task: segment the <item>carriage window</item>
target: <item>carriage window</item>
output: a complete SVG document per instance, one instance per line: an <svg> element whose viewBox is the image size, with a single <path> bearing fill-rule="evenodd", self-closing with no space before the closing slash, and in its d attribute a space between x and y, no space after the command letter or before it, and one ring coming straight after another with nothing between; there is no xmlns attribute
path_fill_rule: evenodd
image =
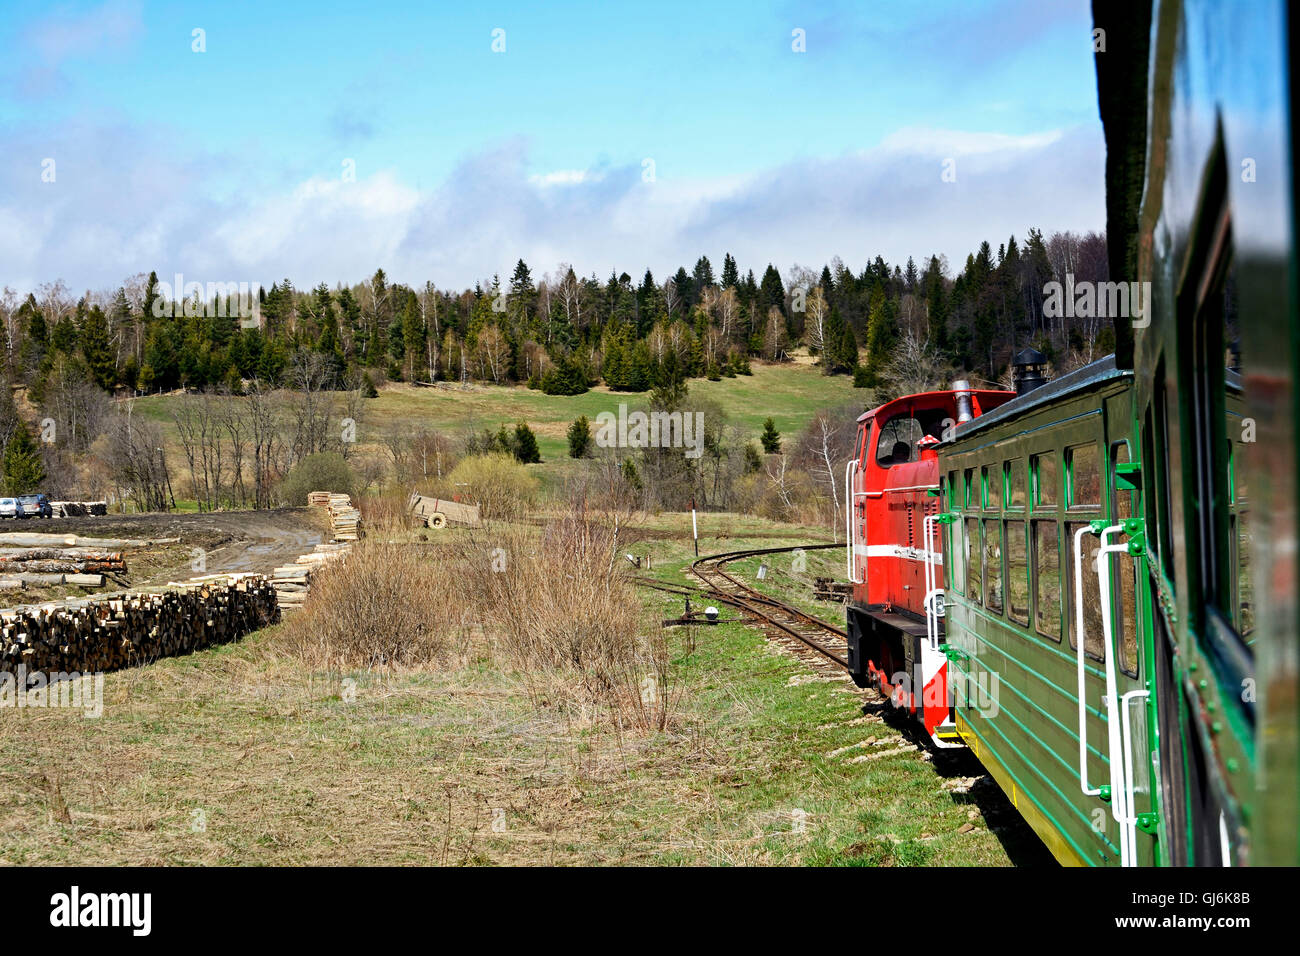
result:
<svg viewBox="0 0 1300 956"><path fill-rule="evenodd" d="M997 466L984 466L982 470L985 488L985 509L997 511L1002 508L1000 474L1001 469Z"/></svg>
<svg viewBox="0 0 1300 956"><path fill-rule="evenodd" d="M1101 505L1101 478L1098 448L1094 442L1066 449L1067 472L1069 483L1069 507L1074 508L1089 506L1095 507Z"/></svg>
<svg viewBox="0 0 1300 956"><path fill-rule="evenodd" d="M952 557L951 562L945 561L945 565L951 564L951 573L950 586L954 592L961 594L965 592L964 573L966 548L963 539L963 524L960 520L946 526L950 537L950 546L947 554Z"/></svg>
<svg viewBox="0 0 1300 956"><path fill-rule="evenodd" d="M980 520L976 518L966 518L965 523L965 558L967 582L966 596L977 604L982 604L982 545L980 531Z"/></svg>
<svg viewBox="0 0 1300 956"><path fill-rule="evenodd" d="M947 485L948 497L948 509L960 508L962 504L960 497L958 479L958 472L955 470L949 472Z"/></svg>
<svg viewBox="0 0 1300 956"><path fill-rule="evenodd" d="M1253 647L1255 621L1250 557L1253 545L1252 528L1244 465L1247 451L1244 441L1230 441L1230 470L1233 492L1233 504L1231 516L1230 539L1236 550L1236 564L1234 577L1237 587L1238 604L1236 621L1238 633L1248 647ZM1245 424L1237 420L1238 435L1245 435Z"/></svg>
<svg viewBox="0 0 1300 956"><path fill-rule="evenodd" d="M1082 602L1085 638L1084 645L1085 653L1097 661L1103 660L1103 629L1099 580L1096 572L1099 540L1091 535L1085 535L1081 541L1082 559ZM1066 553L1065 570L1065 585L1070 596L1070 604L1068 614L1068 627L1071 647L1077 648L1076 618L1074 582L1074 537L1079 529L1087 525L1083 522L1070 522L1065 525L1065 537L1062 547Z"/></svg>
<svg viewBox="0 0 1300 956"><path fill-rule="evenodd" d="M1134 498L1136 493L1132 491L1127 491L1116 487L1114 491L1115 497L1115 517L1121 521L1135 516ZM1125 439L1111 444L1111 457L1114 467L1130 462L1129 444Z"/></svg>
<svg viewBox="0 0 1300 956"><path fill-rule="evenodd" d="M1025 536L1025 522L1021 520L1005 521L1005 541L1008 577L1007 584L1008 617L1024 626L1029 624L1029 583Z"/></svg>
<svg viewBox="0 0 1300 956"><path fill-rule="evenodd" d="M986 580L986 597L985 604L989 611L1000 614L1003 609L1003 597L1001 531L999 519L984 519L984 569Z"/></svg>
<svg viewBox="0 0 1300 956"><path fill-rule="evenodd" d="M1137 644L1137 615L1138 609L1136 604L1138 561L1129 555L1121 553L1110 555L1115 582L1112 592L1116 603L1120 669L1136 678L1138 669Z"/></svg>
<svg viewBox="0 0 1300 956"><path fill-rule="evenodd" d="M1034 483L1034 507L1051 508L1058 502L1059 476L1056 455L1054 451L1031 457L1031 472Z"/></svg>
<svg viewBox="0 0 1300 956"><path fill-rule="evenodd" d="M1026 503L1026 483L1023 459L1017 458L1004 462L1005 478L1005 485L1007 489L1007 505L1012 508L1024 508Z"/></svg>
<svg viewBox="0 0 1300 956"><path fill-rule="evenodd" d="M966 509L977 509L979 506L976 498L977 490L973 487L974 481L974 469L966 469L964 472L964 501Z"/></svg>
<svg viewBox="0 0 1300 956"><path fill-rule="evenodd" d="M1033 543L1035 595L1035 625L1038 632L1057 641L1061 639L1062 611L1059 544L1057 534L1057 522L1053 520L1035 520L1032 525Z"/></svg>

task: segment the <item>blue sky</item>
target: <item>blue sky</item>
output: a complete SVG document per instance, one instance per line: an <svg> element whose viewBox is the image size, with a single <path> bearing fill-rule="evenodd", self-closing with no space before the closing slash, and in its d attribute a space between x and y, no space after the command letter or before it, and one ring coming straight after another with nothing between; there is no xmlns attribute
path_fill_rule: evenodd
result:
<svg viewBox="0 0 1300 956"><path fill-rule="evenodd" d="M744 267L819 265L836 253L856 269L867 256L963 255L980 237L1002 242L1011 231L1100 228L1104 153L1097 118L1088 2L845 3L463 4L157 3L109 0L39 6L6 2L0 27L0 283L18 287L62 276L75 289L108 286L139 270L184 271L198 279L355 281L381 264L398 278L460 288L525 258L541 273L566 260L583 272L666 270L733 250ZM956 161L957 182L940 181L945 159ZM202 28L207 52L192 52L194 28ZM804 31L806 53L791 50L795 29ZM46 159L55 160L55 182L40 179ZM505 52L491 49L497 28L504 30ZM347 160L355 163L355 182L341 176Z"/></svg>

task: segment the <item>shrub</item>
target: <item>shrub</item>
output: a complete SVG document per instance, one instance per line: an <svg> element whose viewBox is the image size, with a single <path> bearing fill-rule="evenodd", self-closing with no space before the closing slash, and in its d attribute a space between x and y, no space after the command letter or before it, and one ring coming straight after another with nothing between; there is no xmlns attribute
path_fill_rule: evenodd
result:
<svg viewBox="0 0 1300 956"><path fill-rule="evenodd" d="M307 502L307 497L310 492L319 490L356 495L356 477L350 465L338 452L323 452L304 457L290 471L281 484L279 490L281 498L294 506L304 506Z"/></svg>
<svg viewBox="0 0 1300 956"><path fill-rule="evenodd" d="M535 435L529 426L523 422L519 422L515 429L513 447L516 458L521 462L526 464L537 463L541 462L541 455Z"/></svg>
<svg viewBox="0 0 1300 956"><path fill-rule="evenodd" d="M291 647L304 660L315 666L382 667L431 663L446 658L452 650L464 647L468 631L461 623L453 589L458 586L457 576L449 576L439 565L409 546L361 541L344 560L324 566L315 573L309 598L301 614L291 619L285 631Z"/></svg>
<svg viewBox="0 0 1300 956"><path fill-rule="evenodd" d="M480 505L482 518L492 520L510 520L523 516L536 501L540 482L514 457L498 452L466 456L450 473L447 482L451 490L463 494L469 501Z"/></svg>
<svg viewBox="0 0 1300 956"><path fill-rule="evenodd" d="M584 414L574 421L570 426L567 433L569 456L573 458L586 458L590 452L593 438L591 432L589 419Z"/></svg>
<svg viewBox="0 0 1300 956"><path fill-rule="evenodd" d="M618 525L592 521L580 508L545 526L539 541L532 530L492 537L505 556L491 563L480 559L465 562L470 578L466 592L478 596L481 614L499 630L501 649L515 664L535 701L542 706L560 703L585 712L604 711L621 726L655 730L666 727L676 694L670 686L670 653L663 631L655 626L645 631L638 594L622 568Z"/></svg>
<svg viewBox="0 0 1300 956"><path fill-rule="evenodd" d="M540 379L540 388L546 395L576 395L588 391L589 385L586 373L578 363L571 358L565 358L557 365L548 370Z"/></svg>

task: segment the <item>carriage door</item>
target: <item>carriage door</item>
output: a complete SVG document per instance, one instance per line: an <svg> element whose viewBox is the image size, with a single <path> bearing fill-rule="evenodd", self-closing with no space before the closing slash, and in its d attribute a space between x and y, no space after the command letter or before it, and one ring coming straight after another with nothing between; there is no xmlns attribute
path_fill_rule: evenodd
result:
<svg viewBox="0 0 1300 956"><path fill-rule="evenodd" d="M1109 527L1123 529L1108 535L1099 557L1100 573L1107 575L1111 610L1110 647L1114 663L1116 698L1113 708L1108 704L1108 735L1112 744L1110 750L1112 791L1110 820L1118 830L1122 861L1131 866L1153 866L1157 861L1157 842L1159 775L1156 762L1155 703L1152 694L1151 594L1148 574L1137 461L1127 438L1112 440L1107 448L1109 512ZM1108 420L1128 422L1131 414L1125 394L1122 412L1118 407ZM1112 713L1118 726L1109 727Z"/></svg>

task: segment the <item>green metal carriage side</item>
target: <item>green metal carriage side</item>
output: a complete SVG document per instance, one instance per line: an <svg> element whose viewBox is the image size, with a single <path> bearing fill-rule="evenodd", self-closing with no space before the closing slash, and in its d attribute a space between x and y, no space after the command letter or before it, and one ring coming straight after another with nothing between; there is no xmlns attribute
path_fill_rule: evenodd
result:
<svg viewBox="0 0 1300 956"><path fill-rule="evenodd" d="M1133 375L1106 359L1072 373L965 425L939 451L946 510L947 641L960 733L1061 863L1118 866L1122 841L1111 795L1111 752L1097 575L1094 570L1095 529L1128 521L1123 540L1141 543L1141 503L1128 478L1134 458L1132 403ZM1150 597L1141 547L1103 561L1117 601L1112 614L1119 694L1138 692L1128 699L1133 802L1133 865L1161 863L1152 758L1155 736L1153 709L1141 695L1151 674ZM1087 742L1087 779L1097 793L1087 795L1081 785L1076 602L1084 607L1084 736ZM1077 530L1084 529L1083 590L1074 594L1073 547Z"/></svg>

